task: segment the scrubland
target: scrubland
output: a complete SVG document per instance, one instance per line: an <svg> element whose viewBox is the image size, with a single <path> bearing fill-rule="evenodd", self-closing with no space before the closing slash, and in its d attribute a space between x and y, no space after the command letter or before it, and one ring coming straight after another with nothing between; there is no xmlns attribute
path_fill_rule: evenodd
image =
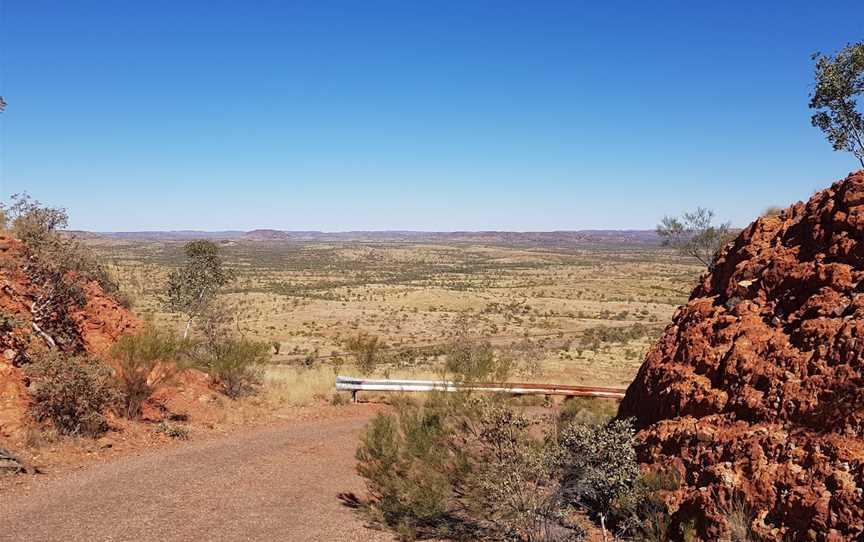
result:
<svg viewBox="0 0 864 542"><path fill-rule="evenodd" d="M237 278L218 300L236 312L241 332L254 339L272 342L274 353L266 378L268 392L280 401L295 404L330 395L334 374L357 372L345 342L361 334L379 339L381 362L375 373L381 376L435 376L443 347L459 331L491 342L499 353L520 358L519 380L596 385L625 386L632 380L646 350L687 295L701 268L669 251L648 243L621 243L550 246L362 242L318 243L259 241L222 241L219 248L225 262L237 272ZM100 253L138 314L154 320L157 325L182 329L183 323L177 315L165 312L161 301L168 272L183 263L182 242L97 240L89 243Z"/></svg>

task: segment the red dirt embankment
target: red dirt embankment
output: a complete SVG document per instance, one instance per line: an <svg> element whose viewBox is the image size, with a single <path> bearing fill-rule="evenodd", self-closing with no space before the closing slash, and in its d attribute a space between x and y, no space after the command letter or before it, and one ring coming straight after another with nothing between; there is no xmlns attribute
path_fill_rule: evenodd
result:
<svg viewBox="0 0 864 542"><path fill-rule="evenodd" d="M694 517L701 536L714 541L725 534L730 498L743 499L753 511L752 527L767 538L822 541L861 540L864 535L864 281L864 174L862 170L774 216L760 218L747 227L720 255L713 270L703 276L686 306L679 308L660 341L652 348L622 403L619 416L634 416L641 431L640 459L649 466L675 467L682 475L682 488L675 496L679 508L674 517L677 523Z"/></svg>
<svg viewBox="0 0 864 542"><path fill-rule="evenodd" d="M40 287L30 281L25 270L28 263L25 249L19 241L7 235L0 234L0 314L3 320L0 332L0 416L0 437L7 437L19 431L25 422L25 412L27 401L26 383L19 367L33 353L46 350L50 347L34 326L33 308L45 294ZM69 312L68 316L74 324L76 337L68 346L60 345L62 349L73 350L80 348L93 355L104 355L119 335L133 331L139 326L139 322L132 314L103 292L97 283L89 282L82 285L86 299L86 304ZM63 317L54 313L42 316L43 321Z"/></svg>
<svg viewBox="0 0 864 542"><path fill-rule="evenodd" d="M51 292L31 281L27 251L20 241L0 232L0 448L6 448L31 461L40 468L79 463L88 458L149 447L171 439L155 434L150 425L123 419L108 413L111 430L96 441L53 438L48 424L35 423L27 414L29 398L26 378L22 369L32 357L53 348L72 354L91 354L111 363L109 349L120 336L138 330L142 324L133 314L104 292L96 282L77 281L84 294L81 306L60 306L45 302ZM189 420L196 429L208 430L231 423L219 403L219 394L210 387L208 377L199 371L190 369L182 372L166 386L159 389L143 406L143 419L150 422L172 417ZM56 341L50 334L52 329L62 329L62 336L55 333ZM256 413L243 412L243 416L255 417Z"/></svg>

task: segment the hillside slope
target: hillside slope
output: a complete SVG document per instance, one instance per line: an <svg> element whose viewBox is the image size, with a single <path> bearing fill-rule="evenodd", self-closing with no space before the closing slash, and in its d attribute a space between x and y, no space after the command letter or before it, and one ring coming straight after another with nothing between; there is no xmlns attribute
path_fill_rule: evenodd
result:
<svg viewBox="0 0 864 542"><path fill-rule="evenodd" d="M94 280L81 284L84 302L81 306L58 306L43 302L50 294L45 288L32 282L27 273L28 260L24 246L12 237L0 234L0 354L0 437L7 437L21 428L27 400L26 383L20 368L34 353L54 347L71 353L86 352L97 355L104 354L118 337L137 328L139 322L132 314L104 292ZM64 329L63 336L52 336L52 328Z"/></svg>

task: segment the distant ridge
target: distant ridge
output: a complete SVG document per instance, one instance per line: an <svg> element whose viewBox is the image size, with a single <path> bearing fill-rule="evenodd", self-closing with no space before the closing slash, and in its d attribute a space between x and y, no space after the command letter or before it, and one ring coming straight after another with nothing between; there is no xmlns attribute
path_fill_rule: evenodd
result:
<svg viewBox="0 0 864 542"><path fill-rule="evenodd" d="M413 231L356 231L334 232L310 231L290 231L270 229L256 229L249 231L203 231L189 230L167 231L111 232L89 232L77 231L69 233L81 238L162 241L187 241L193 239L202 239L234 241L283 242L388 242L431 243L435 242L493 244L521 244L568 245L589 243L658 245L661 241L654 230L589 230L533 232L485 231L463 231L441 232Z"/></svg>

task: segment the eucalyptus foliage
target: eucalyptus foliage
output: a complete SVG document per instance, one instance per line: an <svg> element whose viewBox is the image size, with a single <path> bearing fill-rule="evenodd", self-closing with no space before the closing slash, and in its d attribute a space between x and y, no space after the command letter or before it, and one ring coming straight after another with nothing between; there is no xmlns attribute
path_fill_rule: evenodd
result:
<svg viewBox="0 0 864 542"><path fill-rule="evenodd" d="M231 282L235 277L233 271L224 267L217 244L206 240L196 240L185 245L186 265L169 274L165 303L166 309L184 314L186 318L186 327L184 333L184 339L188 336L193 320L202 314L209 306L218 293L219 289Z"/></svg>
<svg viewBox="0 0 864 542"><path fill-rule="evenodd" d="M815 64L815 87L808 107L817 111L811 118L812 125L822 130L835 150L851 152L864 168L864 118L859 108L859 101L864 92L864 42L848 45L832 57L816 53L813 57Z"/></svg>

